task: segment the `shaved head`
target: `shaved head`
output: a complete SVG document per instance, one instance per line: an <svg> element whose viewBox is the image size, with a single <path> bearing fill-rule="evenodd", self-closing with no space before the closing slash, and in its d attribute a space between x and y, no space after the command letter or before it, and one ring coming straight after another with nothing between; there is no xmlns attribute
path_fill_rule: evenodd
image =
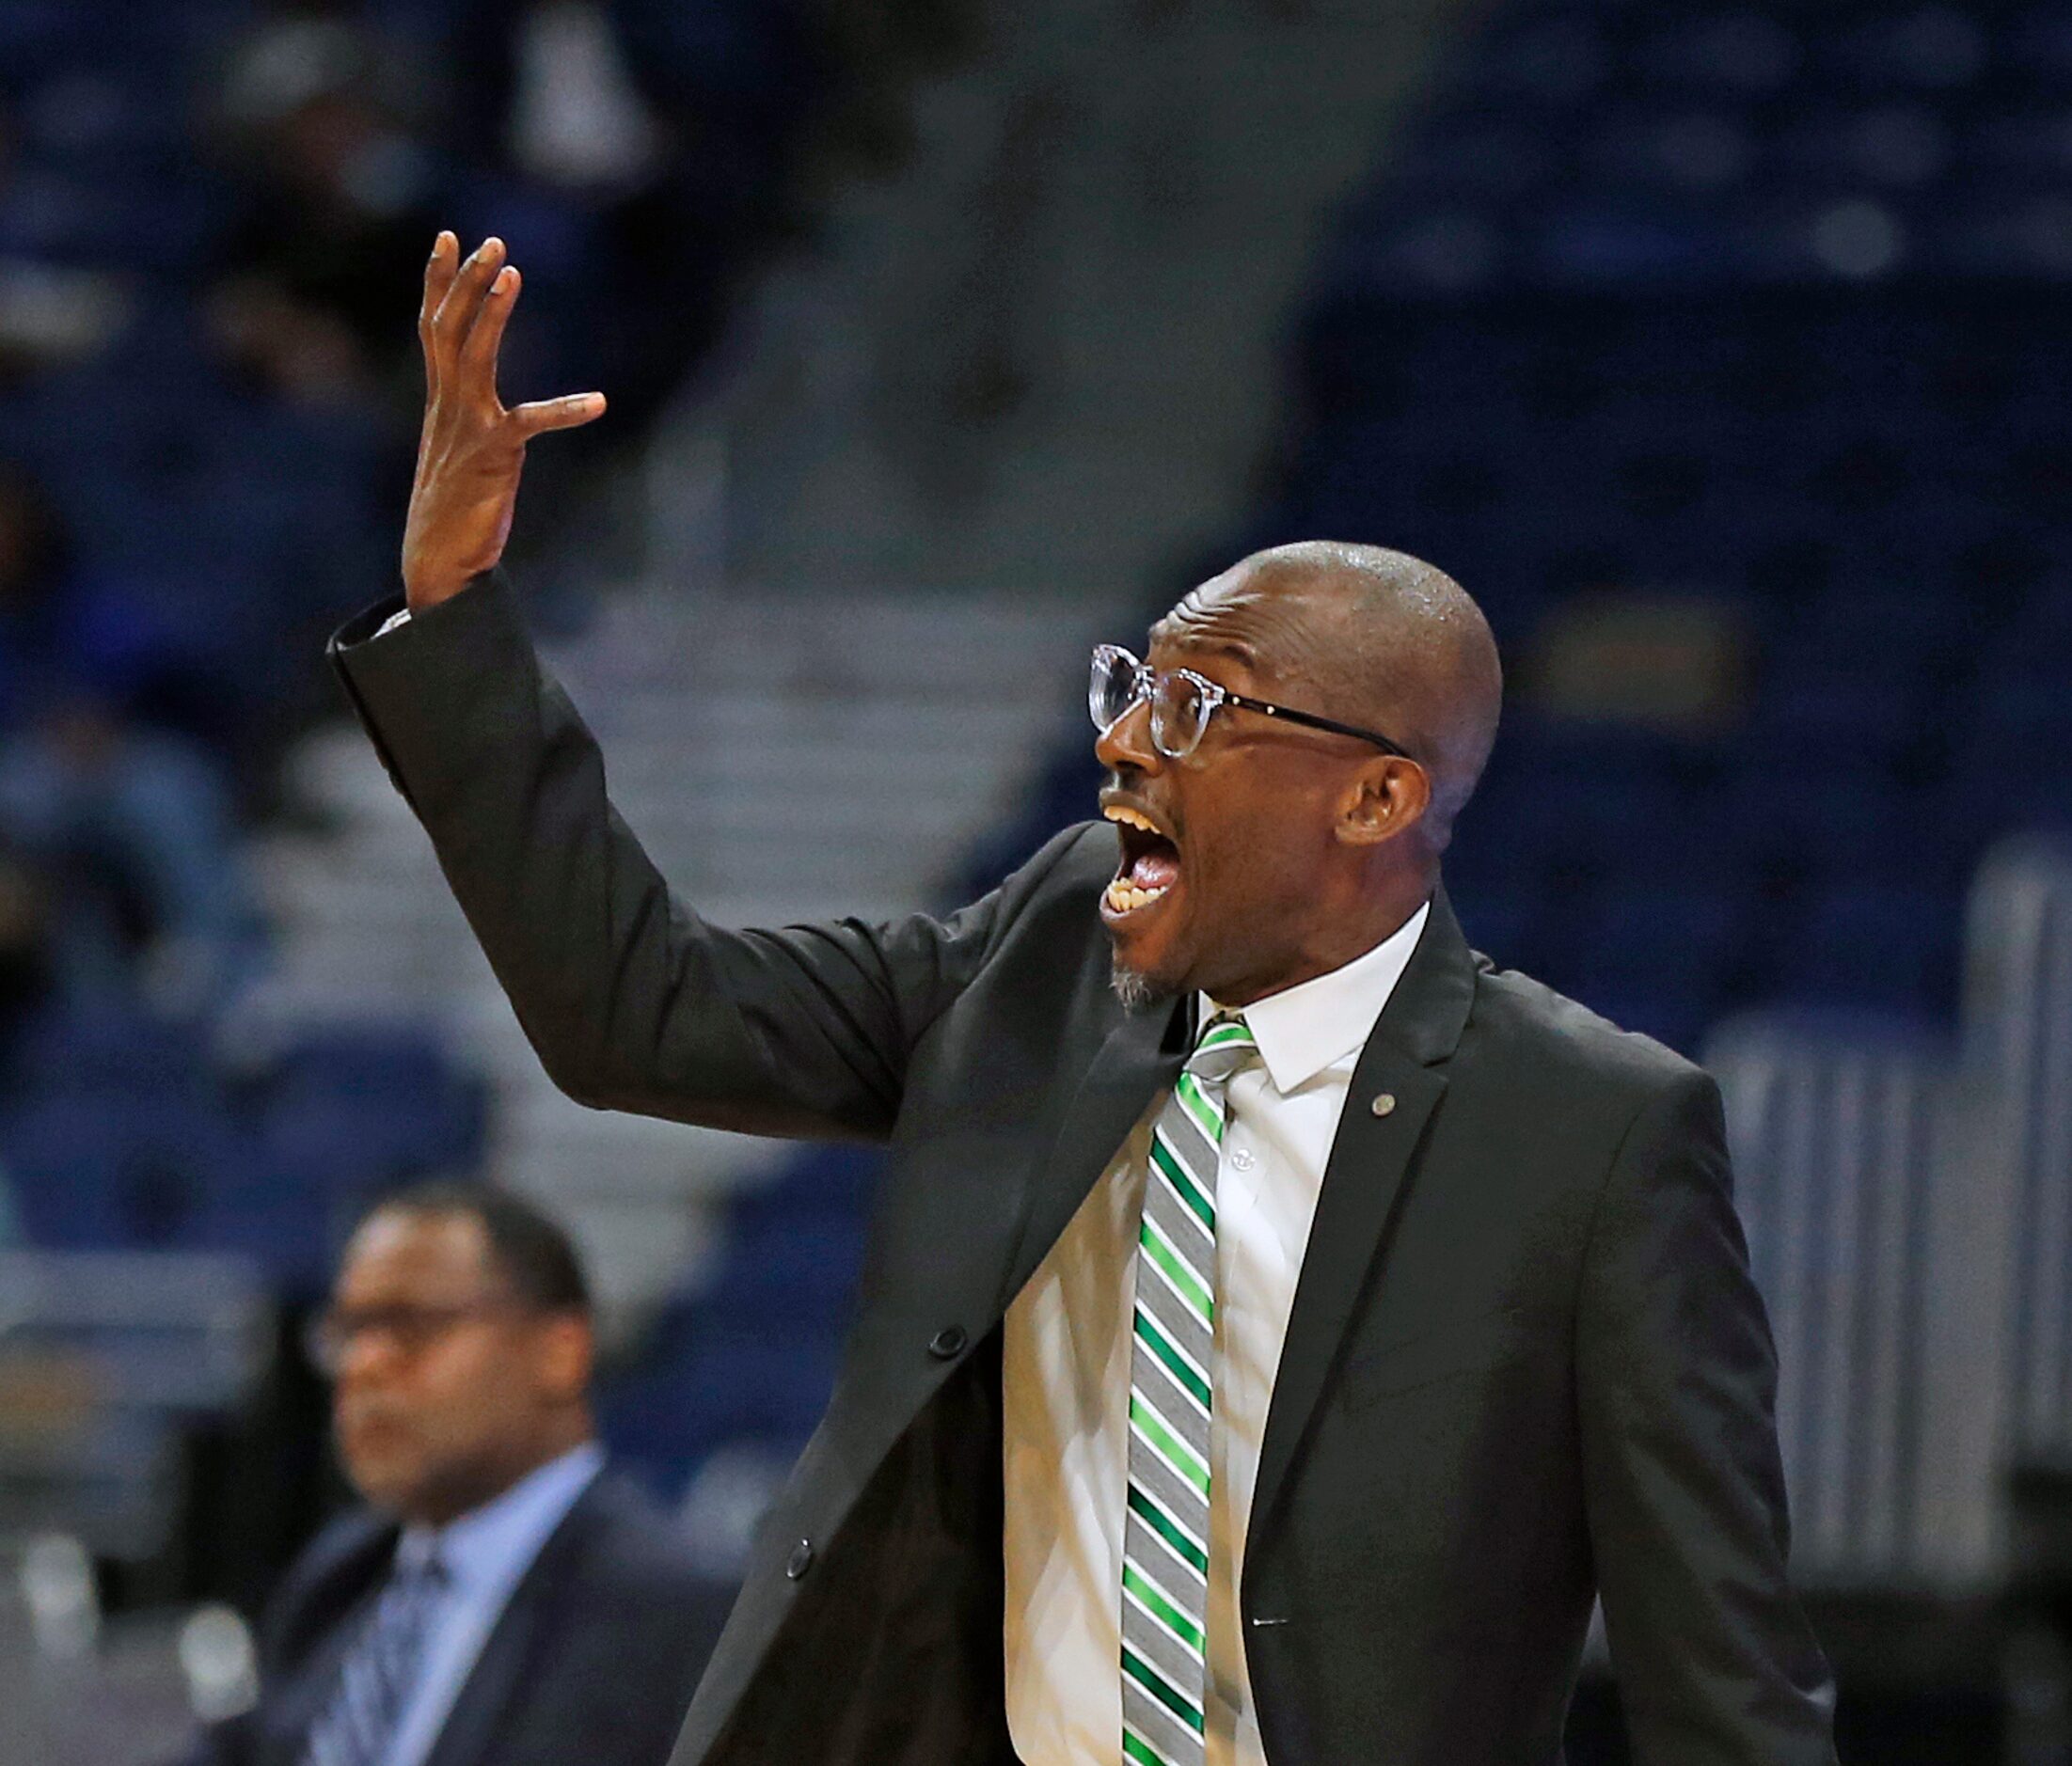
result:
<svg viewBox="0 0 2072 1766"><path fill-rule="evenodd" d="M1111 775L1100 806L1116 831L1118 867L1099 906L1113 946L1115 985L1126 1002L1147 1002L1190 987L1238 1007L1344 966L1400 928L1431 895L1456 815L1471 796L1495 741L1502 672L1487 624L1472 599L1444 573L1399 551L1312 541L1257 553L1193 590L1152 628L1147 664L1115 653L1135 672L1134 697L1101 727L1095 752ZM1174 707L1200 703L1204 693L1220 694L1200 719Z"/></svg>
<svg viewBox="0 0 2072 1766"><path fill-rule="evenodd" d="M1309 691L1305 706L1389 735L1422 764L1431 779L1431 798L1421 830L1434 856L1446 847L1457 813L1470 797L1493 747L1500 711L1503 678L1495 641L1479 607L1460 585L1437 568L1403 552L1352 543L1307 540L1255 553L1187 594L1154 631L1177 641L1215 641L1214 631L1238 607L1246 610L1249 642L1228 646Z"/></svg>

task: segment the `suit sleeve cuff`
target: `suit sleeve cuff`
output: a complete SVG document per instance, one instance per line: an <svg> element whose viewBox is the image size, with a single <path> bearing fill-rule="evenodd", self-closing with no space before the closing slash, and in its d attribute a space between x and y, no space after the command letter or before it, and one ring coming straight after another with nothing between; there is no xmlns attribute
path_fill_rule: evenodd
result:
<svg viewBox="0 0 2072 1766"><path fill-rule="evenodd" d="M351 705L365 729L390 781L415 811L419 808L409 760L422 766L423 729L451 696L487 686L517 653L530 654L511 583L500 568L480 574L459 594L414 615L398 593L373 605L342 624L328 640L327 656ZM498 659L485 670L484 656Z"/></svg>

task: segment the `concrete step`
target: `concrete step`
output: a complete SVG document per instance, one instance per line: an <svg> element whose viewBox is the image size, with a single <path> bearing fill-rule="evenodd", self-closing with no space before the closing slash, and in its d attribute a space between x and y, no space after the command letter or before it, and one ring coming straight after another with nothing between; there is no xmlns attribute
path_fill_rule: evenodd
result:
<svg viewBox="0 0 2072 1766"><path fill-rule="evenodd" d="M612 798L672 885L715 925L777 925L846 915L888 921L932 901L939 882L1043 754L1073 706L1090 628L1083 607L957 597L823 596L809 618L771 619L766 607L649 594L610 603L593 632L548 657L601 740ZM575 1105L548 1080L444 883L429 843L356 729L321 732L301 745L289 770L293 788L332 824L326 832L277 834L256 844L251 858L279 930L273 972L251 1001L253 1025L359 1015L434 1017L494 1087L490 1170L561 1208L592 1254L616 1321L682 1283L708 1252L715 1210L735 1186L767 1179L789 1155L786 1145Z"/></svg>
<svg viewBox="0 0 2072 1766"><path fill-rule="evenodd" d="M1255 500L1252 477L1281 420L1288 316L1331 211L1369 167L1462 0L1317 0L1300 7L1200 4L1125 13L1093 0L1036 7L988 6L986 55L916 94L916 153L895 181L841 190L813 246L771 279L732 410L696 418L717 491L697 513L741 580L800 589L833 571L858 580L1010 592L1070 591L1133 616L1136 592ZM974 365L991 365L1010 392L973 416ZM657 554L676 550L663 499Z"/></svg>

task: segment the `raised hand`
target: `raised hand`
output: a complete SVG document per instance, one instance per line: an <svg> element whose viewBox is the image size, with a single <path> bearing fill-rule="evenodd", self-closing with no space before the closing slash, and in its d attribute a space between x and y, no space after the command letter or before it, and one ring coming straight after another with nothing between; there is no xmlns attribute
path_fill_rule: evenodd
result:
<svg viewBox="0 0 2072 1766"><path fill-rule="evenodd" d="M441 231L427 267L419 328L426 366L427 401L403 549L403 571L409 607L419 611L451 597L500 558L509 535L527 443L541 433L581 426L604 414L604 395L593 392L504 407L497 391L498 351L522 280L499 239L490 237L462 263L455 235Z"/></svg>

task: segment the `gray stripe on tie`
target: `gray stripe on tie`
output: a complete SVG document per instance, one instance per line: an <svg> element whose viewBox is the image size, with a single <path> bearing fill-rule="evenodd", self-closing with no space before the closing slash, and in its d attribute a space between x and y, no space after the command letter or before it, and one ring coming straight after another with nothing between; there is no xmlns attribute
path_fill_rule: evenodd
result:
<svg viewBox="0 0 2072 1766"><path fill-rule="evenodd" d="M1195 1454L1205 1469L1210 1468L1210 1420L1194 1398L1173 1380L1163 1364L1147 1350L1133 1371L1132 1395L1148 1401L1171 1432Z"/></svg>
<svg viewBox="0 0 2072 1766"><path fill-rule="evenodd" d="M1219 1147L1186 1111L1186 1106L1176 1096L1170 1100L1169 1113L1163 1114L1155 1126L1155 1133L1163 1139L1170 1153L1213 1202L1219 1160Z"/></svg>
<svg viewBox="0 0 2072 1766"><path fill-rule="evenodd" d="M1127 1563L1148 1576L1170 1592L1176 1592L1176 1602L1198 1623L1203 1622L1194 1609L1205 1602L1206 1577L1169 1541L1133 1511L1127 1512L1125 1550ZM1177 1600L1177 1590L1192 1590L1185 1601Z"/></svg>
<svg viewBox="0 0 2072 1766"><path fill-rule="evenodd" d="M1213 1334L1210 1327L1193 1308L1164 1286L1164 1278L1154 1270L1142 1272L1137 1283L1137 1304L1191 1360L1203 1368L1213 1370ZM1136 1342L1132 1329L1132 1350L1149 1354L1148 1348ZM1140 1259L1147 1255L1140 1245L1136 1254Z"/></svg>
<svg viewBox="0 0 2072 1766"><path fill-rule="evenodd" d="M1123 1719L1170 1758L1178 1762L1198 1762L1203 1757L1203 1739L1164 1705L1125 1674L1123 1678Z"/></svg>
<svg viewBox="0 0 2072 1766"><path fill-rule="evenodd" d="M1132 1435L1128 1470L1129 1481L1138 1486L1162 1508L1206 1548L1209 1541L1209 1506L1198 1490L1171 1471L1147 1445Z"/></svg>
<svg viewBox="0 0 2072 1766"><path fill-rule="evenodd" d="M1203 1662L1174 1638L1164 1627L1133 1605L1126 1595L1124 1599L1124 1638L1136 1654L1163 1674L1181 1694L1192 1695L1194 1684L1204 1677Z"/></svg>

